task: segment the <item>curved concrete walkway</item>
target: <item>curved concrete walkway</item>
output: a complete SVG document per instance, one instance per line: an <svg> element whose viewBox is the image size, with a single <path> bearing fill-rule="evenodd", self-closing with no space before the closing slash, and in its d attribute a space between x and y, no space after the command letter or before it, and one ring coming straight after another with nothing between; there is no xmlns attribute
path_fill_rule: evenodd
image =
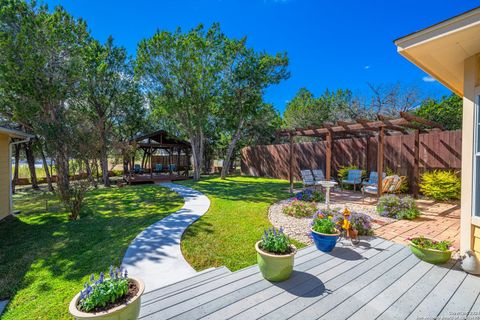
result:
<svg viewBox="0 0 480 320"><path fill-rule="evenodd" d="M166 187L176 192L182 196L185 202L184 206L176 212L166 217L147 228L137 236L129 246L123 259L122 266L128 270L129 275L141 278L145 284L145 291L151 291L175 282L191 277L197 273L188 263L184 258L181 252L180 245L181 238L186 228L206 212L209 208L210 204L210 200L200 192L184 186L172 183L161 183L160 186Z"/></svg>

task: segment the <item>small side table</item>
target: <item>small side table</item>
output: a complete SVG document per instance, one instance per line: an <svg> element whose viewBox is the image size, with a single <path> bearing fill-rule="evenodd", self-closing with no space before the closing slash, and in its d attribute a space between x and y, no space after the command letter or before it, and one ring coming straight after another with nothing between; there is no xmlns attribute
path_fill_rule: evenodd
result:
<svg viewBox="0 0 480 320"><path fill-rule="evenodd" d="M327 209L330 209L330 189L338 184L337 182L333 181L320 181L320 185L322 185L326 190L325 202Z"/></svg>

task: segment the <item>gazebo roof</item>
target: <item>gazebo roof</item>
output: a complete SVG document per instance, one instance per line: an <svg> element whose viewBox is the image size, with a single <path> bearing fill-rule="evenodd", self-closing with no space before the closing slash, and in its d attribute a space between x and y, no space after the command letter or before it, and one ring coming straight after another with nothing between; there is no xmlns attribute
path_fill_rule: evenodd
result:
<svg viewBox="0 0 480 320"><path fill-rule="evenodd" d="M137 142L138 147L167 148L176 147L187 148L191 148L191 144L188 141L182 140L174 136L163 130L159 130L148 134L141 135L135 138L131 139L131 142Z"/></svg>

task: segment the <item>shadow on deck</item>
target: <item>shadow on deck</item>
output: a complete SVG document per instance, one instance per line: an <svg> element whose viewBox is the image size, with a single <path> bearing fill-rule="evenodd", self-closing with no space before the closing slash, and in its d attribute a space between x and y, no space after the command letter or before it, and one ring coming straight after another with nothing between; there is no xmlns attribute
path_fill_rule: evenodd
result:
<svg viewBox="0 0 480 320"><path fill-rule="evenodd" d="M212 269L180 282L146 294L142 298L141 319L259 319L394 319L448 317L455 313L463 312L464 318L467 313L476 314L480 311L480 278L461 271L454 259L444 265L434 265L424 262L413 256L407 247L381 238L365 238L357 248L348 242L340 242L331 254L319 252L312 246L299 251L296 256L294 271L289 280L279 283L270 282L263 279L256 265L232 273L225 268Z"/></svg>

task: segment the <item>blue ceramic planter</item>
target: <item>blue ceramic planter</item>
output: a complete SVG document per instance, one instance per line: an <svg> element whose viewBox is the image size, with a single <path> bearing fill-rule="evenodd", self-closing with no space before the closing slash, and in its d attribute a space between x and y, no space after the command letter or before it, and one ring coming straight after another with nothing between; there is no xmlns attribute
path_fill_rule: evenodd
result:
<svg viewBox="0 0 480 320"><path fill-rule="evenodd" d="M323 252L329 252L333 250L336 244L340 234L325 234L316 232L312 230L311 229L311 234L317 249Z"/></svg>

